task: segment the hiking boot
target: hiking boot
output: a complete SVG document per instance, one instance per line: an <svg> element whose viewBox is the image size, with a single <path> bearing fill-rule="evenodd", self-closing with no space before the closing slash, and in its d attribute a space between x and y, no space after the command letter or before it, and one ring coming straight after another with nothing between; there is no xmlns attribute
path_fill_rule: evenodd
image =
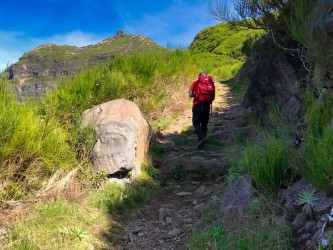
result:
<svg viewBox="0 0 333 250"><path fill-rule="evenodd" d="M205 139L201 139L203 140L200 140L197 146L197 149L201 149L204 145L205 141Z"/></svg>

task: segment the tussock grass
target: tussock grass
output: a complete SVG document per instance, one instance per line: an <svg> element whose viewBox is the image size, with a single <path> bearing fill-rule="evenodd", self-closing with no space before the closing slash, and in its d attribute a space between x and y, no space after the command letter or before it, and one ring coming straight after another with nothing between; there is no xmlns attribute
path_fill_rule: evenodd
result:
<svg viewBox="0 0 333 250"><path fill-rule="evenodd" d="M71 146L66 142L70 137L67 131L58 125L56 120L51 117L45 117L38 115L36 105L33 101L22 104L17 103L15 97L10 94L4 85L8 84L4 81L2 83L0 104L2 108L0 112L0 128L2 132L1 138L0 155L1 163L0 184L1 188L0 195L2 199L20 198L28 192L40 188L43 177L45 178L51 175L60 166L64 168L71 168L76 160Z"/></svg>
<svg viewBox="0 0 333 250"><path fill-rule="evenodd" d="M269 193L273 193L279 189L283 184L290 182L291 178L288 168L287 155L288 149L284 142L278 140L274 137L270 136L266 138L266 140L259 145L252 146L248 146L246 150L246 163L250 174L252 179L257 187L263 191Z"/></svg>
<svg viewBox="0 0 333 250"><path fill-rule="evenodd" d="M313 184L319 188L326 191L330 191L333 187L332 182L333 175L333 171L332 167L333 161L331 154L333 147L333 133L332 129L328 128L323 131L321 136L316 138L314 137L307 137L306 142L302 151L304 163L296 169L301 173L302 177L303 176L309 180Z"/></svg>
<svg viewBox="0 0 333 250"><path fill-rule="evenodd" d="M324 4L324 1L296 0L291 5L291 12L285 15L286 24L291 37L297 41L307 49L303 51L303 60L308 68L315 69L315 78L316 84L322 84L322 78L326 72L333 73L333 52L330 46L331 41L326 31L325 15L327 15Z"/></svg>
<svg viewBox="0 0 333 250"><path fill-rule="evenodd" d="M291 13L285 15L287 27L292 37L304 45L309 44L310 40L314 38L311 35L311 19L317 18L315 16L311 15L310 14L313 9L314 5L314 2L310 0L297 0L292 3Z"/></svg>
<svg viewBox="0 0 333 250"><path fill-rule="evenodd" d="M319 189L331 192L332 186L333 171L331 167L333 163L333 160L331 156L333 141L332 119L333 115L333 99L324 92L319 99L316 99L314 95L308 91L306 101L306 107L307 109L305 117L306 127L306 132L304 140L304 144L299 151L296 152L295 157L295 162L294 167L300 174L306 178Z"/></svg>
<svg viewBox="0 0 333 250"><path fill-rule="evenodd" d="M307 134L314 137L318 137L322 136L323 132L329 125L333 116L333 99L327 92L323 91L320 98L316 98L312 92L308 91L306 96L305 105L306 113L305 118Z"/></svg>

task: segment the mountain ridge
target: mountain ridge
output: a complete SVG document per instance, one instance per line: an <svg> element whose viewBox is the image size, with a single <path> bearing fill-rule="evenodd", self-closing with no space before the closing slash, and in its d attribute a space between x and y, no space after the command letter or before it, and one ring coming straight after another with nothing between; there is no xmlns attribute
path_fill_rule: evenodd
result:
<svg viewBox="0 0 333 250"><path fill-rule="evenodd" d="M26 52L20 57L19 61L9 66L6 70L9 74L9 79L12 81L18 95L18 99L22 100L33 96L38 97L43 96L46 91L51 89L58 85L64 77L74 76L84 67L96 65L100 63L104 63L113 58L120 55L128 55L166 49L144 35L132 35L126 34L122 31L118 31L116 35L107 38L98 43L80 47L67 45L58 45L51 43L41 45L30 51Z"/></svg>

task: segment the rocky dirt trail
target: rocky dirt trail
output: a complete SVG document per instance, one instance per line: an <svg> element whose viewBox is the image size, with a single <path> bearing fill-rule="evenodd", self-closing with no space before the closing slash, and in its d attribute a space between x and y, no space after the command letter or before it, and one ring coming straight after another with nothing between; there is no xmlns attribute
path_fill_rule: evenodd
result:
<svg viewBox="0 0 333 250"><path fill-rule="evenodd" d="M197 140L192 128L191 113L190 109L180 116L177 122L163 131L157 138L158 143L163 146L165 150L162 158L158 164L162 175L184 175L185 179L166 184L159 196L150 204L137 209L134 213L123 218L122 224L125 225L126 235L114 248L131 250L150 249L187 249L189 237L200 221L200 212L210 200L220 197L225 184L224 177L227 172L228 164L227 156L223 149L227 145L236 139L237 132L242 126L242 107L235 99L228 86L222 83L216 84L217 92L216 99L213 104L213 113L210 118L208 136L214 139L215 145L210 145L209 141L202 150L196 150ZM216 142L221 143L216 146Z"/></svg>

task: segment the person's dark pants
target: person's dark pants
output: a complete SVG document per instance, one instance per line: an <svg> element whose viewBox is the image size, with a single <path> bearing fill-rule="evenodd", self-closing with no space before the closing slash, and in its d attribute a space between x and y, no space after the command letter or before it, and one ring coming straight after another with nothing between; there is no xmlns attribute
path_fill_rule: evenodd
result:
<svg viewBox="0 0 333 250"><path fill-rule="evenodd" d="M204 103L200 102L202 103L197 104L192 107L192 123L195 129L195 133L197 134L198 140L199 141L200 141L206 137L207 132L208 128L207 127L209 119L210 107L210 103Z"/></svg>

